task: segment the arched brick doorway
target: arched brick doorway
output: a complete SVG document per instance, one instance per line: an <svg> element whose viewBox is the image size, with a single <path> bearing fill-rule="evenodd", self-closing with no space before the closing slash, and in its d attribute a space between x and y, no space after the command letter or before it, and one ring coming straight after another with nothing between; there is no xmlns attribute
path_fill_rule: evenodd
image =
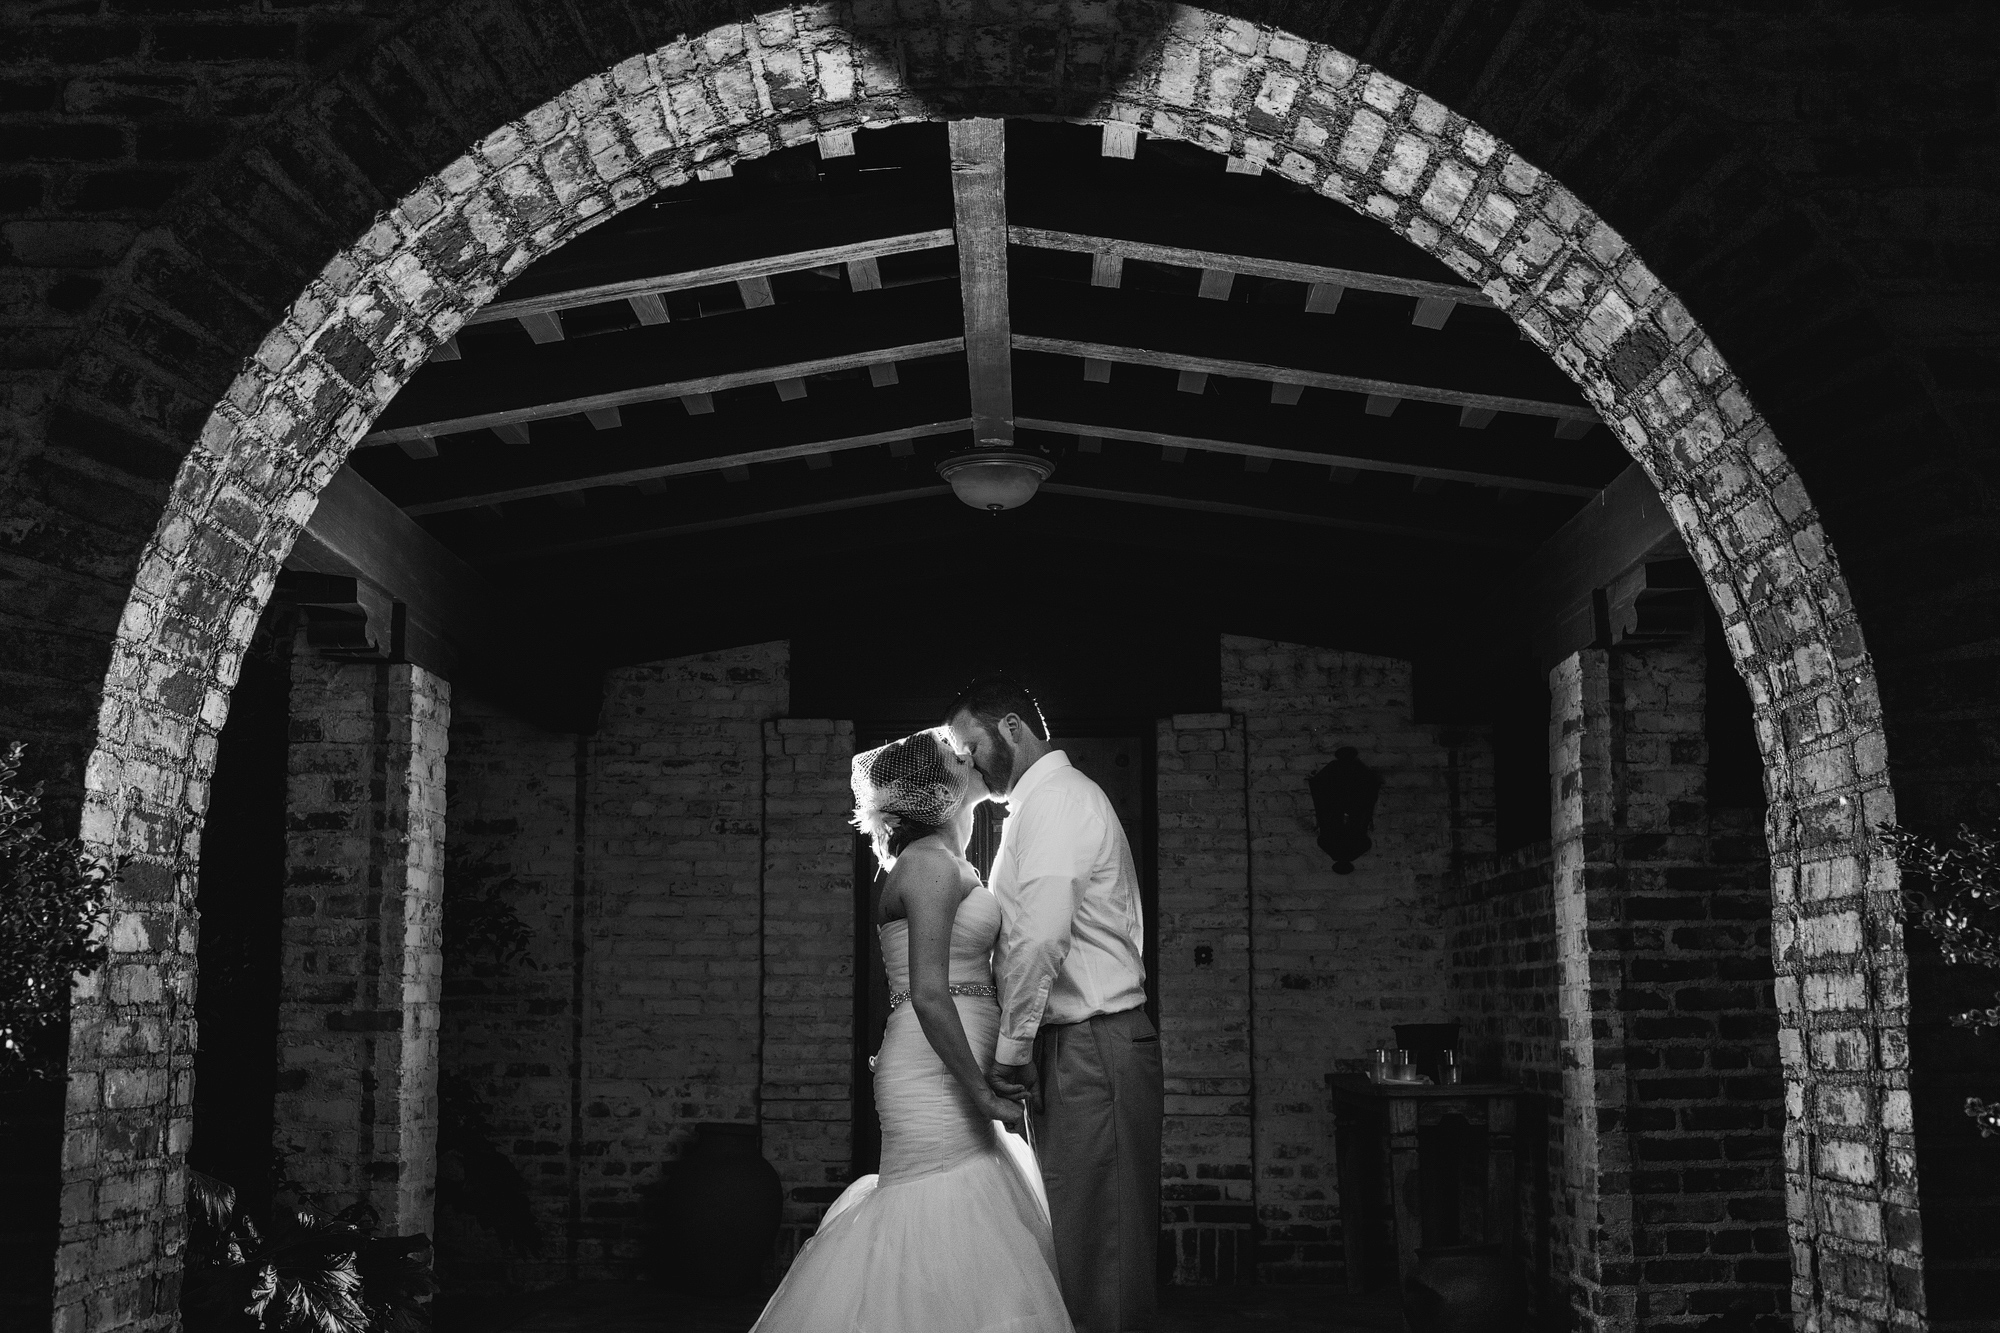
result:
<svg viewBox="0 0 2000 1333"><path fill-rule="evenodd" d="M1866 1120L1833 1135L1839 1171L1806 1158L1829 1149L1795 1117L1787 1138L1795 1242L1880 1248L1881 1207L1912 1202L1900 1071L1883 1067L1900 1031L1901 953L1893 927L1864 952L1861 925L1886 926L1894 882L1866 845L1868 824L1893 814L1872 668L1839 569L1796 474L1715 346L1620 236L1553 179L1444 105L1327 47L1199 10L1172 13L1141 48L1118 53L1081 21L1059 47L1060 86L1110 82L1084 112L1036 99L1013 65L1044 58L1018 45L956 49L944 64L972 88L981 113L1067 113L1185 140L1289 177L1382 221L1477 284L1574 377L1658 488L1703 571L1756 704L1769 784L1788 1088L1796 1116L1828 1086L1868 1087ZM681 178L833 130L938 116L932 88L910 82L877 45L781 12L626 60L501 129L414 189L309 284L209 418L141 565L120 626L86 779L85 837L135 858L115 946L126 956L80 1005L71 1064L97 1099L83 1116L112 1137L144 1121L167 1125L164 1170L186 1146L185 1051L161 1059L104 1054L113 1027L171 1031L171 1016L127 984L141 967L184 994L192 952L183 910L214 746L242 651L282 559L328 477L411 372L512 274L590 224ZM66 1215L65 1309L101 1278L148 1274L171 1262L151 1221L113 1220L102 1194ZM1875 1023L1885 1036L1857 1066L1831 1075L1807 1063L1804 1046L1817 1032ZM1876 1007L1863 1017L1842 977L1864 977ZM1803 1308L1832 1308L1802 1262ZM88 1176L98 1158L80 1147L71 1171Z"/></svg>

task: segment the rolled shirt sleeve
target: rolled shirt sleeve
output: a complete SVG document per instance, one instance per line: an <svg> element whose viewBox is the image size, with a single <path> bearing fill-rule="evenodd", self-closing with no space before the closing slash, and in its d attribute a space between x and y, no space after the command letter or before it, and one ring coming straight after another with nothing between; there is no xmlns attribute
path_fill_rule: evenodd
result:
<svg viewBox="0 0 2000 1333"><path fill-rule="evenodd" d="M1008 830L1013 907L1005 922L997 970L1003 1009L995 1059L1000 1064L1023 1065L1031 1059L1034 1039L1043 1021L1051 988L1071 951L1076 911L1090 882L1096 854L1106 835L1100 818L1059 799L1039 799L1020 812L1018 827Z"/></svg>

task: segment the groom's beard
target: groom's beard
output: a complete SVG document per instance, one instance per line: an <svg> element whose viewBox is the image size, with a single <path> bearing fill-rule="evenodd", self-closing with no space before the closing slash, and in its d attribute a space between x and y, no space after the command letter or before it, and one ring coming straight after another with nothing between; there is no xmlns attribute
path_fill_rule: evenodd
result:
<svg viewBox="0 0 2000 1333"><path fill-rule="evenodd" d="M997 799L1004 799L1010 788L1014 773L1016 750L1004 736L993 734L992 739L992 750L990 764L986 766L976 765L985 781L992 796Z"/></svg>

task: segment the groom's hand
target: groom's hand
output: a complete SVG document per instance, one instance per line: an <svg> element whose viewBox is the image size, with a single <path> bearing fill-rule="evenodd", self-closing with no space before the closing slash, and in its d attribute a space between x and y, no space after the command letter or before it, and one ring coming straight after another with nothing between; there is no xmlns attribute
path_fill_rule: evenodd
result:
<svg viewBox="0 0 2000 1333"><path fill-rule="evenodd" d="M986 1076L987 1085L999 1096L1009 1101L1019 1101L1025 1097L1030 1099L1032 1110L1040 1112L1042 1101L1034 1066L1030 1064L1012 1065L996 1064Z"/></svg>

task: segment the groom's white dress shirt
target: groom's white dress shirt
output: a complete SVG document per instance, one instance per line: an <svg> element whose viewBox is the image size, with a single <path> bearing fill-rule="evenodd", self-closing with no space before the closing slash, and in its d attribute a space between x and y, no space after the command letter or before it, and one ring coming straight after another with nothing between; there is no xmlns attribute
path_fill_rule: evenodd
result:
<svg viewBox="0 0 2000 1333"><path fill-rule="evenodd" d="M1144 1005L1143 922L1137 872L1126 835L1107 796L1096 783L1073 767L1064 752L1054 749L1031 766L1006 797L1009 809L990 883L1005 917L994 960L1003 1020L995 1049L998 1064L1021 1065L1030 1062L1034 1038L1042 1024L1068 1024Z"/></svg>

